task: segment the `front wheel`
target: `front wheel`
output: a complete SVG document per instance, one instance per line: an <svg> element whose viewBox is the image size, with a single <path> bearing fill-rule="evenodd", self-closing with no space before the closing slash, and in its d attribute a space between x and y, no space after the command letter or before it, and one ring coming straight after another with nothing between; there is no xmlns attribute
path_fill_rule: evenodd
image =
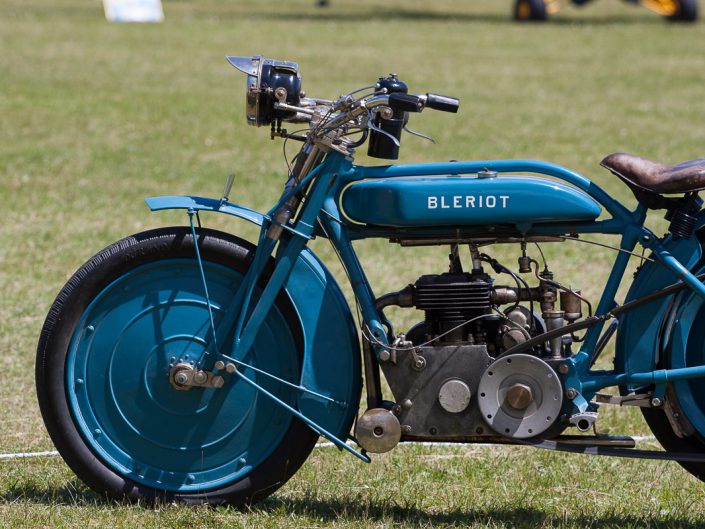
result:
<svg viewBox="0 0 705 529"><path fill-rule="evenodd" d="M298 419L235 375L226 375L223 388L178 388L170 378L174 365L197 363L211 337L209 314L191 232L183 228L166 228L133 235L104 249L80 268L61 291L47 316L38 346L36 374L38 400L47 429L60 454L76 474L96 491L118 499L224 503L239 505L255 502L272 493L293 475L312 450L318 436ZM295 384L300 378L303 340L298 318L287 294L281 292L250 349L242 361ZM242 281L255 248L247 242L217 231L198 230L198 241L216 327ZM248 368L240 372L295 407L296 391ZM212 369L213 359L202 368Z"/></svg>

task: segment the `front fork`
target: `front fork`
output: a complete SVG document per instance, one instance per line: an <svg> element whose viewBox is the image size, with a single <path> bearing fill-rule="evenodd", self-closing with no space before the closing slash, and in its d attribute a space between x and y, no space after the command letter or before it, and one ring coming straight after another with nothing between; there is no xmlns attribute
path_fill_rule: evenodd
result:
<svg viewBox="0 0 705 529"><path fill-rule="evenodd" d="M207 344L195 367L176 365L170 374L170 381L176 389L189 389L193 387L222 388L227 382L227 375L237 378L280 406L340 448L349 452L364 461L369 462L369 457L347 445L344 439L339 438L299 411L296 406L286 402L243 373L249 370L289 388L324 401L331 406L352 405L337 401L305 387L301 384L287 381L249 364L245 359L277 297L288 280L299 256L313 236L315 224L329 188L329 179L337 177L337 172L344 170L343 160L335 156L330 163L320 162L324 154L317 146L312 146L289 180L280 199L263 220L257 247L244 279L216 328L194 222L195 210L188 211L196 258L207 303L210 329ZM275 266L261 293L256 298L255 290L277 245ZM290 221L297 211L305 193L306 203L293 225Z"/></svg>

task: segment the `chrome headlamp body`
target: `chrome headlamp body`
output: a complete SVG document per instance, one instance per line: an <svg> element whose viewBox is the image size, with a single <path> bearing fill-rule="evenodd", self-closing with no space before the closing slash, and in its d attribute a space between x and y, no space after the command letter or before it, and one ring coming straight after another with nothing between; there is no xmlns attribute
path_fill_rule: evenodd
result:
<svg viewBox="0 0 705 529"><path fill-rule="evenodd" d="M301 78L298 72L298 64L293 62L267 59L257 55L252 57L227 56L227 60L236 68L247 75L246 88L246 110L247 120L250 125L256 126L269 125L276 119L294 118L297 113L274 108L274 102L284 103L294 106L299 106L301 95Z"/></svg>

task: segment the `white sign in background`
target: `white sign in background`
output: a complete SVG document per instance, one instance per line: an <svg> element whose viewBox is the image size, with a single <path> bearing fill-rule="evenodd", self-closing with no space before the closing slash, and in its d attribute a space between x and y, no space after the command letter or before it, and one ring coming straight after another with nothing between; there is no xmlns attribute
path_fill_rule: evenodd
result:
<svg viewBox="0 0 705 529"><path fill-rule="evenodd" d="M161 0L103 0L103 3L106 19L112 22L163 22L164 16Z"/></svg>

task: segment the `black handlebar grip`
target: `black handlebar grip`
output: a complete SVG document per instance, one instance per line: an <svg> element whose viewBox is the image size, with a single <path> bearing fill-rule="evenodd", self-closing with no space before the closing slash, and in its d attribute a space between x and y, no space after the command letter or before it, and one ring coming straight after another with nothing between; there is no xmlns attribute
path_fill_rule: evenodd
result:
<svg viewBox="0 0 705 529"><path fill-rule="evenodd" d="M388 104L391 109L409 112L420 112L423 108L423 104L420 98L416 96L399 92L394 92L389 95Z"/></svg>
<svg viewBox="0 0 705 529"><path fill-rule="evenodd" d="M428 93L426 99L425 107L446 112L457 113L459 108L459 100L453 97Z"/></svg>

